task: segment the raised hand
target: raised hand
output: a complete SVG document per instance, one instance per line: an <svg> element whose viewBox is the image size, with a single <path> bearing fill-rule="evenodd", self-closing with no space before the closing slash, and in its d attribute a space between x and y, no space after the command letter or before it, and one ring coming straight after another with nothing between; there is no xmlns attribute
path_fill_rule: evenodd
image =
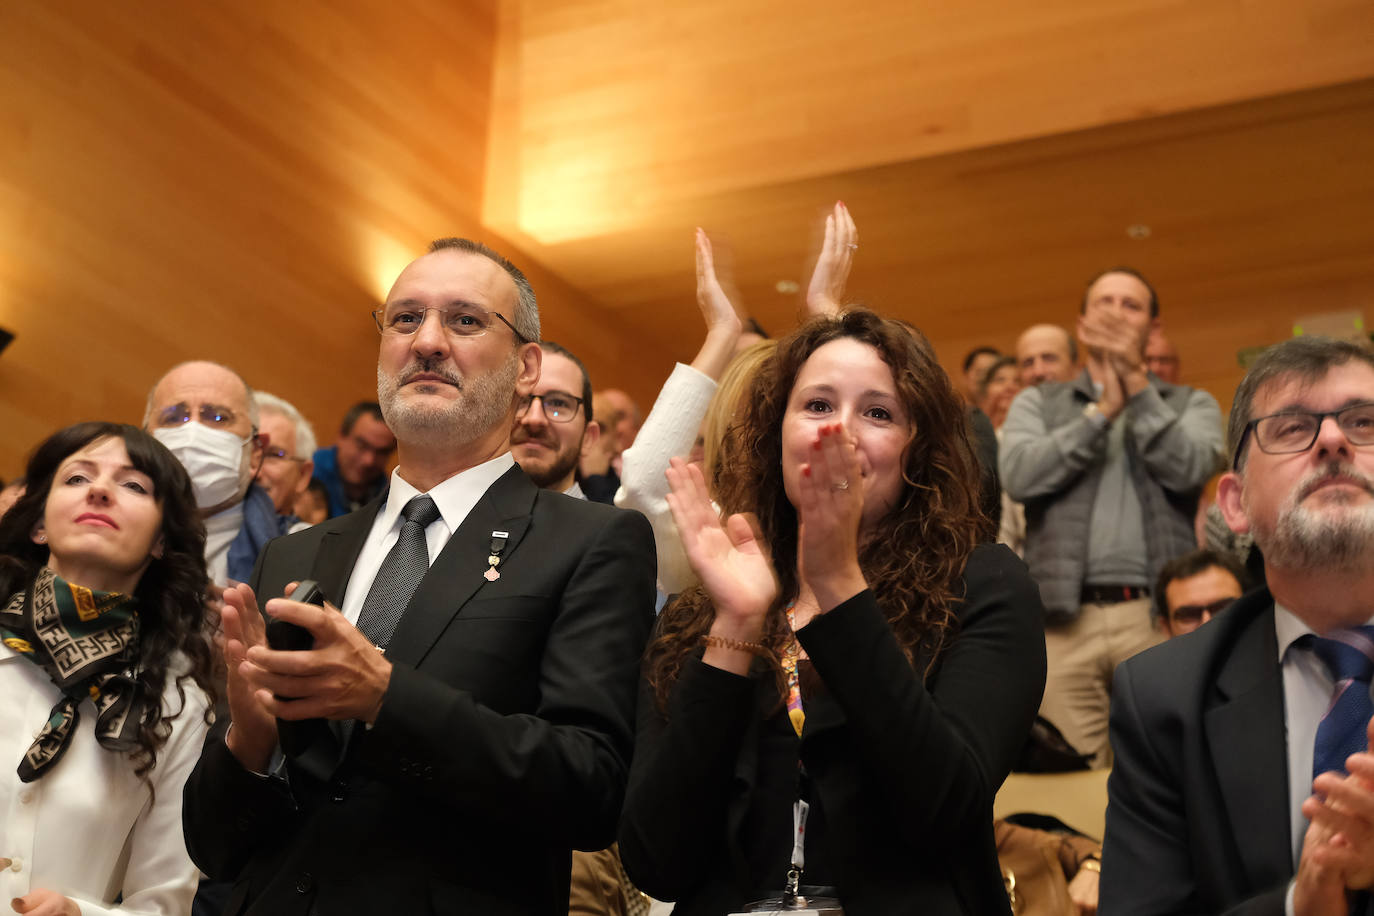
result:
<svg viewBox="0 0 1374 916"><path fill-rule="evenodd" d="M797 504L800 519L799 558L802 579L816 597L821 612L828 611L868 587L858 562L858 535L863 509L863 488L861 466L854 441L841 423L831 423L820 426L812 449L812 460L802 466L798 483Z"/></svg>
<svg viewBox="0 0 1374 916"><path fill-rule="evenodd" d="M843 301L854 254L858 247L858 235L856 225L845 204L838 200L826 220L824 240L806 295L807 311L809 315L833 314L839 311Z"/></svg>
<svg viewBox="0 0 1374 916"><path fill-rule="evenodd" d="M697 301L707 328L707 334L701 349L691 365L712 379L718 379L733 356L742 330L742 322L740 316L721 283L716 270L712 245L704 230L698 227L695 234L696 255Z"/></svg>
<svg viewBox="0 0 1374 916"><path fill-rule="evenodd" d="M1091 358L1110 364L1123 381L1128 392L1133 393L1148 383L1143 355L1148 328L1142 331L1112 313L1104 311L1094 311L1079 316L1077 327L1077 338Z"/></svg>
<svg viewBox="0 0 1374 916"><path fill-rule="evenodd" d="M757 641L763 631L764 618L777 598L779 588L768 550L752 517L733 515L722 525L717 511L710 501L703 475L699 467L673 457L666 473L672 491L667 498L689 562L715 605L718 628L712 627L713 634L749 642Z"/></svg>
<svg viewBox="0 0 1374 916"><path fill-rule="evenodd" d="M266 645L265 624L250 586L243 584L235 584L224 590L220 613L223 651L227 668L227 698L233 725L226 739L227 746L244 767L254 772L263 772L267 767L278 740L276 724L272 715L256 698L257 685L251 678L252 666L245 661L250 647Z"/></svg>

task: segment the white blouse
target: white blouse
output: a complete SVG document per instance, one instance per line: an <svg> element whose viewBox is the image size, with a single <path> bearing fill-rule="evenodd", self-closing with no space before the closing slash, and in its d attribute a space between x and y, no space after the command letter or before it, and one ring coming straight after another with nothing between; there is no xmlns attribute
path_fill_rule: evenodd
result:
<svg viewBox="0 0 1374 916"><path fill-rule="evenodd" d="M621 485L614 498L615 506L641 511L651 523L656 543L658 588L665 594L675 594L698 581L687 560L666 497L670 491L665 475L671 457L685 457L691 451L717 385L714 380L690 366L678 363L664 385L654 405L631 446L622 455Z"/></svg>
<svg viewBox="0 0 1374 916"><path fill-rule="evenodd" d="M172 732L148 775L155 793L134 772L129 756L100 748L94 737L95 708L89 700L81 702L79 722L64 755L47 773L31 783L22 783L16 773L20 760L61 695L40 667L0 644L0 814L0 859L12 859L11 867L0 871L0 901L7 902L39 887L54 890L76 901L84 916L108 914L163 914L177 916L189 914L199 875L186 850L181 826L182 788L200 754L207 727L204 716L208 700L194 683L186 683L185 710L172 683L163 698L164 717L181 710L172 723ZM122 904L112 902L122 893Z"/></svg>

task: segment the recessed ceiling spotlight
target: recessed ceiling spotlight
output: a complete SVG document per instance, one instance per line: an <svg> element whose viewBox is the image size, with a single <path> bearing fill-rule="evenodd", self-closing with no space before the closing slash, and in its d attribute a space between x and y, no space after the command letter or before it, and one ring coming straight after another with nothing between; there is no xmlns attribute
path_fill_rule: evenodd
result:
<svg viewBox="0 0 1374 916"><path fill-rule="evenodd" d="M778 280L775 285L776 291L780 294L788 295L797 293L800 289L799 285L796 281L788 280Z"/></svg>
<svg viewBox="0 0 1374 916"><path fill-rule="evenodd" d="M1152 233L1151 227L1145 224L1132 224L1126 227L1126 233L1128 237L1134 240L1142 240L1150 237Z"/></svg>

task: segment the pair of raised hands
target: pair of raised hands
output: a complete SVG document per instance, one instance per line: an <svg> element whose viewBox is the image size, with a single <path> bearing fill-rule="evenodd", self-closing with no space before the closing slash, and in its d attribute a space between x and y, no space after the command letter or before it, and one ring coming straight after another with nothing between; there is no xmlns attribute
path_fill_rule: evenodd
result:
<svg viewBox="0 0 1374 916"><path fill-rule="evenodd" d="M697 302L707 328L707 338L692 366L712 378L718 378L734 355L735 347L744 327L741 313L720 278L711 241L703 229L697 228L695 238L696 256ZM824 238L806 295L807 314L835 314L840 310L858 241L856 224L843 202L837 202L826 219Z"/></svg>
<svg viewBox="0 0 1374 916"><path fill-rule="evenodd" d="M672 493L667 497L687 558L715 606L717 626L711 633L750 643L759 640L766 616L778 598L779 587L770 552L753 515L733 514L723 522L710 498L701 469L674 457L667 474ZM813 594L822 613L828 611L867 587L858 560L858 538L864 498L860 463L854 441L840 423L820 425L811 452L811 460L800 467L795 496L799 519L798 560L801 583Z"/></svg>

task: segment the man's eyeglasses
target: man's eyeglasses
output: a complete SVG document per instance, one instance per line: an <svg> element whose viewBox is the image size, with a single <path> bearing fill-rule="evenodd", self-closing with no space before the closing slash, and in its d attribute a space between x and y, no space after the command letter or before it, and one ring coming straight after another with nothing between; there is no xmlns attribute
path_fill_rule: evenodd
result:
<svg viewBox="0 0 1374 916"><path fill-rule="evenodd" d="M1260 450L1269 454L1288 454L1304 452L1313 445L1326 418L1332 417L1351 444L1358 446L1374 445L1374 402L1362 402L1347 406L1336 411L1316 412L1293 409L1255 419L1246 425L1238 442L1232 465L1233 470L1238 470L1247 439L1252 433Z"/></svg>
<svg viewBox="0 0 1374 916"><path fill-rule="evenodd" d="M264 448L263 453L264 458L269 458L283 460L287 460L299 463L303 463L308 459L301 457L297 457L290 454L283 448L269 445Z"/></svg>
<svg viewBox="0 0 1374 916"><path fill-rule="evenodd" d="M1182 605L1170 611L1170 620L1175 623L1182 624L1196 625L1201 623L1205 615L1215 617L1236 600L1236 597L1226 597L1206 604L1196 605Z"/></svg>
<svg viewBox="0 0 1374 916"><path fill-rule="evenodd" d="M202 425L213 428L222 429L233 425L238 417L232 409L219 405L203 404L196 408L182 402L167 407L155 416L155 426L161 428L172 427L198 419Z"/></svg>
<svg viewBox="0 0 1374 916"><path fill-rule="evenodd" d="M541 395L529 395L521 403L517 412L517 417L523 417L527 412L535 399L540 400L544 415L552 422L565 423L574 419L583 400L570 394L556 391L551 391Z"/></svg>
<svg viewBox="0 0 1374 916"><path fill-rule="evenodd" d="M430 311L438 312L443 327L451 336L468 338L482 336L495 326L494 318L508 327L519 343L524 344L530 342L502 315L473 304L462 304L447 308L425 307L403 304L397 304L371 313L380 333L410 336L419 330Z"/></svg>

